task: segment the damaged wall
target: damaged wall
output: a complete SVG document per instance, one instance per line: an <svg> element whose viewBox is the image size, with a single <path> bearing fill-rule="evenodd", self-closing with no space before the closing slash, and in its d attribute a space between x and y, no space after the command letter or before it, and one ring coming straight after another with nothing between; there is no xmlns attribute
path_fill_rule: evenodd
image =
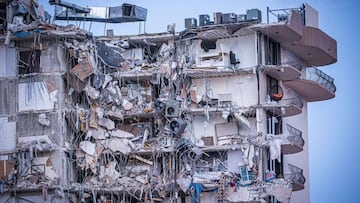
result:
<svg viewBox="0 0 360 203"><path fill-rule="evenodd" d="M267 157L268 142L265 138L267 131L267 112L261 106L266 96L266 76L260 71L260 81L258 90L257 32L248 28L252 23L241 25L232 24L227 27L215 25L205 29L194 30L190 38L186 32L95 39L88 33L74 26L40 25L24 21L26 28L19 24L21 17L11 14L14 25L6 44L15 44L15 48L1 48L2 55L9 49L9 61L1 62L0 77L19 75L15 80L0 80L2 94L10 95L11 99L2 97L0 107L0 123L0 136L4 131L12 133L10 143L0 149L16 151L13 158L17 160L18 164L8 180L8 189L16 189L23 192L28 189L38 192L41 197L32 193L23 195L34 201L50 201L53 197L64 202L165 202L188 201L195 202L252 201L269 200L265 188L271 187L273 183L264 178L268 164L263 162ZM23 36L25 31L34 31L39 25L43 29L38 34ZM234 36L228 31L231 27L244 29ZM15 176L17 182L10 182ZM10 12L17 12L13 7Z"/></svg>
<svg viewBox="0 0 360 203"><path fill-rule="evenodd" d="M226 96L228 100L231 104L236 105L240 107L249 107L257 104L257 93L256 95L257 89L256 75L249 74L245 76L231 76L223 78L219 77L215 78L211 78L203 79L205 78L197 79L192 79L192 85L191 89L195 91L197 98L203 98L206 91L208 96L213 99L217 99L221 100L222 95Z"/></svg>
<svg viewBox="0 0 360 203"><path fill-rule="evenodd" d="M59 46L59 42L55 40L45 40L40 38L41 41L45 41L40 48L41 52L40 63L40 68L42 73L59 72L63 72L67 70L67 66L66 62L68 59L66 58L65 49L63 46Z"/></svg>
<svg viewBox="0 0 360 203"><path fill-rule="evenodd" d="M53 112L48 112L50 113L42 113L22 114L18 115L17 121L17 135L18 137L41 136L45 135L49 137L54 143L58 143L58 141L60 134L60 125L58 119L58 114Z"/></svg>
<svg viewBox="0 0 360 203"><path fill-rule="evenodd" d="M55 109L57 92L55 85L53 85L51 81L40 81L42 82L37 82L19 83L18 86L18 91L19 95L18 99L19 111L26 111L47 110L51 110Z"/></svg>

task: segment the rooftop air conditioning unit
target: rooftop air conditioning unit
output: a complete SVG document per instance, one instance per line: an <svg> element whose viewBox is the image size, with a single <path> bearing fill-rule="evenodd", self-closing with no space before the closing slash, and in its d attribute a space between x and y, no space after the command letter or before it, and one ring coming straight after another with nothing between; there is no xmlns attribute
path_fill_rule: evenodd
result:
<svg viewBox="0 0 360 203"><path fill-rule="evenodd" d="M236 23L237 21L237 15L234 13L226 13L222 15L222 23L226 24L231 23Z"/></svg>
<svg viewBox="0 0 360 203"><path fill-rule="evenodd" d="M210 23L210 16L206 14L202 14L204 15L199 15L199 26L203 26L211 24Z"/></svg>
<svg viewBox="0 0 360 203"><path fill-rule="evenodd" d="M251 9L247 10L247 20L250 20L257 21L261 22L262 18L261 17L261 11L258 9Z"/></svg>
<svg viewBox="0 0 360 203"><path fill-rule="evenodd" d="M243 22L247 20L246 15L247 14L238 14L237 17L237 22Z"/></svg>
<svg viewBox="0 0 360 203"><path fill-rule="evenodd" d="M197 19L193 18L185 18L185 28L187 29L197 27Z"/></svg>

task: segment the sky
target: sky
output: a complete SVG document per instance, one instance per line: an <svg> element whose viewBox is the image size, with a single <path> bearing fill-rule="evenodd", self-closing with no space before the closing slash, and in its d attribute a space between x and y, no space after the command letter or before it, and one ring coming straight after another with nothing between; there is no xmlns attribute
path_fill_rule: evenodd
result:
<svg viewBox="0 0 360 203"><path fill-rule="evenodd" d="M338 62L320 69L334 78L337 89L335 98L325 101L308 103L309 141L310 181L310 199L312 203L353 203L360 202L360 134L356 126L360 127L360 89L360 84L357 76L360 75L360 70L357 66L360 61L360 54L358 50L360 46L360 41L356 31L360 26L360 18L357 14L360 7L360 1L352 0L307 0L309 4L319 12L319 27L337 41ZM306 1L292 0L241 0L183 0L179 1L163 0L134 0L122 1L107 0L103 1L67 0L78 5L87 6L118 6L124 3L134 4L148 9L146 24L133 23L115 24L91 24L91 31L96 35L104 35L106 29L113 29L115 35L144 33L144 29L148 33L166 32L167 24L176 23L176 31L182 31L184 27L184 18L193 17L198 18L198 14L210 14L219 11L225 13L245 13L246 9L257 8L262 10L263 22L266 22L266 9L269 5L270 9L285 8L296 8ZM54 8L50 6L46 0L39 0L40 4L44 5L46 10L53 13ZM78 25L86 29L90 29L90 23ZM58 24L65 23L59 21Z"/></svg>

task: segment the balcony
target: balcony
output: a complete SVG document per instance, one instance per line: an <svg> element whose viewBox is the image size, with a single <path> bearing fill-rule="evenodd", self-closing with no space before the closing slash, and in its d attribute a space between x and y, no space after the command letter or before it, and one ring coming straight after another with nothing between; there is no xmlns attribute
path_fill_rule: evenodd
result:
<svg viewBox="0 0 360 203"><path fill-rule="evenodd" d="M290 13L284 20L280 20L280 22L268 24L259 24L255 25L251 28L255 30L255 31L259 31L263 34L268 36L276 41L280 43L292 43L301 39L303 35L303 25L301 17L299 13L294 11L290 11Z"/></svg>
<svg viewBox="0 0 360 203"><path fill-rule="evenodd" d="M322 66L332 64L337 61L337 42L320 29L313 27L303 26L303 37L299 40L292 43L284 44L282 45L286 48L302 59L304 60L304 62L310 66Z"/></svg>
<svg viewBox="0 0 360 203"><path fill-rule="evenodd" d="M294 90L302 97L309 102L327 100L335 97L336 87L334 83L334 79L328 75L321 71L316 68L307 68L305 79L297 79L289 81L283 81L283 84L290 88Z"/></svg>
<svg viewBox="0 0 360 203"><path fill-rule="evenodd" d="M295 93L288 98L282 99L278 101L272 101L267 103L263 105L264 108L272 112L277 115L284 117L293 116L302 113L303 102L301 98L296 94Z"/></svg>
<svg viewBox="0 0 360 203"><path fill-rule="evenodd" d="M291 164L288 164L290 172L289 174L284 174L284 178L288 180L292 183L292 190L294 191L298 191L304 189L304 185L306 180L304 176L303 175L303 169L302 169Z"/></svg>
<svg viewBox="0 0 360 203"><path fill-rule="evenodd" d="M301 67L296 66L288 64L284 64L280 65L264 65L263 67L265 71L265 73L274 78L278 80L284 80L282 81L291 80L301 77Z"/></svg>
<svg viewBox="0 0 360 203"><path fill-rule="evenodd" d="M288 134L286 134L285 139L282 141L281 146L281 150L283 154L290 154L297 153L303 151L304 141L304 140L302 137L302 132L294 127L288 124L287 125L287 130Z"/></svg>

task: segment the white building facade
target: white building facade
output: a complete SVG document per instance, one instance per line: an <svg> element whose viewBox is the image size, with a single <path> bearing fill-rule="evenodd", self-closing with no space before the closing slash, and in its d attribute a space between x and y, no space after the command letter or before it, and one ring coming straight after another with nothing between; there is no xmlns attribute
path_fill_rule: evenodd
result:
<svg viewBox="0 0 360 203"><path fill-rule="evenodd" d="M307 103L335 98L334 79L321 71L321 67L337 62L337 43L318 27L317 11L305 3L299 9L286 10L268 10L268 15L276 13L276 22L261 23L261 12L256 9L249 10L247 14L234 19L231 15L217 13L213 22L201 20L200 26L188 22L186 30L179 33L174 32L131 36L106 36L94 38L78 28L54 26L23 27L3 38L0 44L0 57L5 59L0 62L0 136L1 172L1 201L34 202L290 202L310 202Z"/></svg>

